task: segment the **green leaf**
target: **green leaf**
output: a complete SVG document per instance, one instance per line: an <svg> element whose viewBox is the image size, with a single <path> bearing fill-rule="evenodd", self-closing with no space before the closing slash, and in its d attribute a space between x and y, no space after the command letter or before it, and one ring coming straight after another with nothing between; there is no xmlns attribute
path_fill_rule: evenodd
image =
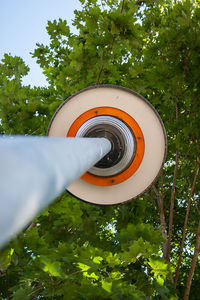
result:
<svg viewBox="0 0 200 300"><path fill-rule="evenodd" d="M14 254L14 249L12 248L8 248L4 249L4 250L0 252L0 269L3 271L5 271L9 266L11 262L13 254Z"/></svg>
<svg viewBox="0 0 200 300"><path fill-rule="evenodd" d="M46 272L48 272L50 275L55 276L62 276L61 267L61 263L57 261L52 261L48 258L44 256L40 256L40 262L44 265L42 269Z"/></svg>
<svg viewBox="0 0 200 300"><path fill-rule="evenodd" d="M104 281L102 281L102 285L103 289L109 293L111 292L112 286L112 282Z"/></svg>

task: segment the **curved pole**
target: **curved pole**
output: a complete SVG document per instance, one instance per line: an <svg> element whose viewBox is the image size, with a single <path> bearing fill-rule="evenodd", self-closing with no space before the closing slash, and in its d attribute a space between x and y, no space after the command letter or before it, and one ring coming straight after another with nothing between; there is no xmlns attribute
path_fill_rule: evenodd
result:
<svg viewBox="0 0 200 300"><path fill-rule="evenodd" d="M4 136L0 138L0 226L0 247L17 234L21 230L43 209L47 206L74 181L82 175L111 150L111 144L107 139L101 138L71 138L37 137L27 137L15 136L6 137Z"/></svg>

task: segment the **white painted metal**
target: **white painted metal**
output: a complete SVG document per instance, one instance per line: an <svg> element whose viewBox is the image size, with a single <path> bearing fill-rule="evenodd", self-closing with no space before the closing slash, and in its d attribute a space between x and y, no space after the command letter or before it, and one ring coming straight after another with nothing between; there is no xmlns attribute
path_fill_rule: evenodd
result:
<svg viewBox="0 0 200 300"><path fill-rule="evenodd" d="M69 98L57 111L53 118L49 128L48 136L66 136L73 122L83 113L93 108L104 107L111 107L119 109L129 114L139 125L143 133L145 144L145 153L141 164L137 171L127 180L119 184L108 186L100 186L89 183L81 179L76 180L67 189L77 197L91 203L105 205L111 205L125 202L137 197L150 187L152 183L157 177L161 169L165 159L166 153L166 133L161 118L151 104L141 96L128 89L115 86L100 85L83 90Z"/></svg>
<svg viewBox="0 0 200 300"><path fill-rule="evenodd" d="M0 138L0 199L1 203L0 210L0 247L26 226L40 211L48 205L75 180L77 179L109 152L111 147L110 143L107 139L101 138L66 138L32 137L3 137Z"/></svg>

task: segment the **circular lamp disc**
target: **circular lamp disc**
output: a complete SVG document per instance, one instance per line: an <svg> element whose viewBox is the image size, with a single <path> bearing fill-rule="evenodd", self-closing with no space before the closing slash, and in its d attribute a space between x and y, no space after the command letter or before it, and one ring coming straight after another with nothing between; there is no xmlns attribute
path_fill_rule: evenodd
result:
<svg viewBox="0 0 200 300"><path fill-rule="evenodd" d="M118 204L129 201L137 197L146 191L157 177L163 165L166 154L166 132L160 117L152 105L143 97L129 89L122 87L110 85L99 85L84 89L73 95L69 98L58 108L51 121L48 130L48 136L63 137L70 136L74 136L76 132L80 132L80 127L94 117L95 112L99 116L107 115L119 119L132 129L135 135L136 153L132 163L122 174L115 175L115 177L104 177L98 177L95 184L95 176L88 172L68 187L67 190L76 197L87 202L100 205L109 205Z"/></svg>

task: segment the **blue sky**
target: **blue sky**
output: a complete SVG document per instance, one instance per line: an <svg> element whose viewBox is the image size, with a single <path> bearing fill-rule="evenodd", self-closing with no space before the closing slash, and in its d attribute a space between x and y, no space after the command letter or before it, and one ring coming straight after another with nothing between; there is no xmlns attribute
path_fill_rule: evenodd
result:
<svg viewBox="0 0 200 300"><path fill-rule="evenodd" d="M71 26L71 22L74 16L73 12L76 9L80 9L81 6L79 0L0 0L0 61L3 57L4 53L11 53L12 56L16 55L22 57L31 70L30 69L29 75L24 78L24 84L29 84L38 86L42 86L46 85L46 80L41 70L29 53L35 49L35 45L37 42L47 44L50 42L46 30L47 21L60 18L62 19L66 19L68 24Z"/></svg>

